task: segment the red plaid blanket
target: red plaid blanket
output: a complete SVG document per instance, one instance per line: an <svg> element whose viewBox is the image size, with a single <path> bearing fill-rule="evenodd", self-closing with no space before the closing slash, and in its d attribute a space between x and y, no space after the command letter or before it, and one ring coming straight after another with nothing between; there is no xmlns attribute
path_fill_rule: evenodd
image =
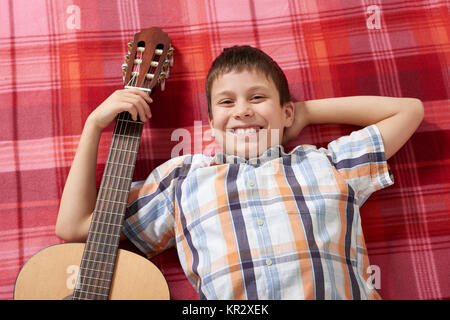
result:
<svg viewBox="0 0 450 320"><path fill-rule="evenodd" d="M152 109L153 118L145 125L134 180L142 179L156 166L170 158L172 148L180 141L171 141L171 133L177 128L184 128L192 132L191 146L204 150L210 145L204 80L212 59L225 47L240 44L256 45L272 56L286 72L294 99L300 100L359 95L376 95L420 98L425 104L425 120L411 139L389 162L395 178L394 186L375 193L361 208L362 223L376 285L384 299L450 299L450 279L448 267L450 263L450 152L448 146L450 139L450 29L449 2L444 0L373 0L244 1L236 0L186 1L166 0L162 1L34 0L0 1L0 118L0 285L0 299L12 299L15 279L22 265L36 252L49 245L62 242L53 234L59 201L84 122L89 113L114 90L123 87L121 70L127 42L141 29L158 26L168 33L175 49L175 63L164 92L156 92ZM173 299L197 299L197 295L188 282L178 262L176 251L172 249L152 259L168 279ZM309 126L288 147L303 143L324 146L328 142L355 129L351 126L330 125ZM103 134L99 156L99 182L111 139L111 128ZM200 121L204 130L194 133L195 121Z"/></svg>

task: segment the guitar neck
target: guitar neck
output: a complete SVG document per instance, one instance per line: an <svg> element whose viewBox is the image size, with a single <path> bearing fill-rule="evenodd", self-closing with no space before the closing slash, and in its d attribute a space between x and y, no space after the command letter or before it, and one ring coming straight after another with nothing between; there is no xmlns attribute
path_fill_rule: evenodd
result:
<svg viewBox="0 0 450 320"><path fill-rule="evenodd" d="M108 299L109 293L125 211L137 156L143 127L143 123L139 121L133 121L127 111L118 115L107 160L102 178L81 264L77 284L73 295L73 299Z"/></svg>

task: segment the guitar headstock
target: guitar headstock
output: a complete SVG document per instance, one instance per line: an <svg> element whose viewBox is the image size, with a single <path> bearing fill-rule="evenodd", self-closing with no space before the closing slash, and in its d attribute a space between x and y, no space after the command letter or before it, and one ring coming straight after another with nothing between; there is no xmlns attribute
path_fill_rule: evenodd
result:
<svg viewBox="0 0 450 320"><path fill-rule="evenodd" d="M157 27L152 27L135 34L133 42L128 43L128 53L126 56L126 62L122 67L125 88L138 88L151 94L152 90L157 84L161 84L161 90L164 90L165 84L165 79L168 78L170 68L173 64L173 47L171 47L171 41L167 34Z"/></svg>

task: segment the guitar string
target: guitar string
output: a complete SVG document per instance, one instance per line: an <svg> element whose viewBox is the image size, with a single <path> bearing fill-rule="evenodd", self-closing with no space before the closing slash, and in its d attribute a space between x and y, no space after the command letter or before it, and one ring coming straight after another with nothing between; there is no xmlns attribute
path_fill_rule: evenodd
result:
<svg viewBox="0 0 450 320"><path fill-rule="evenodd" d="M99 243L97 247L101 248L102 252L114 253L107 249L102 243L106 242L108 235L112 234L110 228L112 225L112 221L113 215L107 213L117 212L111 208L111 204L104 201L105 199L102 199L102 210L101 214L102 218L101 220L109 224L102 224L99 231L101 232L96 235L99 239ZM116 186L115 179L119 180L121 176L117 167L119 166L121 156L120 152L121 148L120 144L124 139L120 136L113 135L116 141L116 150L114 150L113 156L107 162L118 163L116 164L107 163L107 166L110 167L110 176L108 179L109 183L106 185L111 186ZM116 120L120 122L119 129L116 131L121 135L125 133L121 131L124 124L125 127L125 132L128 125L126 122L122 121L121 117L125 118L125 114L118 116L118 120ZM102 269L107 266L104 264L100 264L97 269L101 270L101 277L104 278L106 277L106 282L110 283L109 278L106 274L105 270ZM116 199L118 193L111 190L106 192L106 198L109 199ZM104 262L105 256L103 253L101 261ZM118 189L121 189L119 185ZM96 282L98 283L98 279Z"/></svg>
<svg viewBox="0 0 450 320"><path fill-rule="evenodd" d="M80 279L77 279L77 285L81 286L77 291L78 287L74 292L74 297L78 297L78 295L80 299L82 294L84 298L89 299L88 294L90 294L90 291L82 290L82 286L86 285L86 284L83 278L84 274L91 278L98 278L94 273L99 272L93 270L98 270L94 264L95 259L92 259L91 254L93 248L89 248L95 238L96 232L103 230L103 226L96 222L98 221L93 221L92 227L89 233L90 239L86 242L85 253L86 257L83 257L82 262L80 267L80 271L79 275ZM106 211L102 207L103 203L101 200L98 204L98 208L95 208L96 212L96 220L101 220L103 213L101 212ZM109 178L105 177L102 181L102 185L100 187L100 191L98 196L101 197L104 191L103 187L108 184L107 181ZM110 159L114 154L112 148L106 159ZM107 175L110 169L108 164L105 169L105 174ZM115 145L116 141L117 140L113 139L111 147ZM117 120L120 121L120 113ZM115 130L120 132L120 128ZM98 209L102 209L99 213ZM120 126L123 124L120 122Z"/></svg>
<svg viewBox="0 0 450 320"><path fill-rule="evenodd" d="M120 164L126 163L131 163L129 157L131 153L127 151L131 149L129 145L135 139L129 138L135 135L135 129L138 122L132 123L126 121L124 131L120 133L125 137L120 137L120 142L118 156L118 162L119 164L114 166L119 166L119 171L118 175L123 176L125 171L125 175L130 177L130 180L132 177L132 172L128 172L128 170L132 169ZM110 220L116 219L115 224L119 226L119 230L116 230L117 226L113 226L112 229L106 234L118 234L119 238L115 239L114 248L116 256L115 259L117 258L117 254L118 244L119 239L122 228L124 212L118 209L124 206L123 202L127 202L128 199L123 199L123 193L119 197L118 191L110 191L115 194L111 199L119 200L118 203L109 203L107 207L112 207L112 210L106 210L109 212L116 212L120 214L114 217L110 214ZM130 181L123 179L119 179L118 184L117 190L129 190ZM124 117L127 115L129 119L129 114L125 114ZM108 278L112 277L111 273ZM131 147L135 147L132 144ZM126 130L130 127L128 131ZM127 136L127 139L124 138Z"/></svg>
<svg viewBox="0 0 450 320"><path fill-rule="evenodd" d="M116 159L111 159L115 164L110 167L117 173L117 178L115 191L111 190L111 196L109 199L123 200L122 201L105 203L107 208L104 213L107 217L108 223L105 232L99 235L102 240L107 237L113 234L118 234L120 238L123 212L120 207L124 205L120 203L128 199L122 199L123 195L119 196L117 189L118 190L125 190L127 185L126 180L122 178L125 176L129 176L126 167L123 163L129 163L127 150L129 150L128 144L133 139L129 138L133 135L135 125L133 123L126 121L130 118L128 113L124 113L121 121L124 125L121 124L119 132L116 154ZM109 251L114 259L117 259L118 239L115 239L114 245L104 251ZM112 278L112 272L108 272L106 275L110 285ZM111 212L117 213L118 215L111 214ZM110 181L114 183L114 178ZM110 261L111 263L115 263L115 261Z"/></svg>
<svg viewBox="0 0 450 320"><path fill-rule="evenodd" d="M104 201L105 199L102 199L102 210L101 214L102 218L101 220L106 222L99 225L100 231L97 235L99 239L99 244L96 246L102 249L102 262L104 262L104 256L103 252L114 253L107 249L105 245L101 245L101 243L105 243L108 236L112 233L109 227L113 227L111 219L112 221L113 216L111 213L114 208L110 208L110 204ZM121 136L114 135L115 143L115 148L118 150L114 150L113 156L107 161L110 162L119 164L121 155L119 150L122 149L120 145L123 139ZM115 179L120 179L120 174L117 168L120 165L112 164L106 164L110 169L110 176L108 179L108 186L115 185ZM120 122L117 132L121 135L125 134L122 131L123 125L125 132L128 125L126 122L122 121L126 114L119 114L118 120L116 120ZM114 199L117 197L117 192L115 192L111 191L106 191L106 199ZM97 269L101 270L101 278L107 277L106 270L102 270L107 266L104 264L100 264ZM105 281L110 283L108 277Z"/></svg>
<svg viewBox="0 0 450 320"><path fill-rule="evenodd" d="M130 121L130 115L126 112L123 116L122 122L126 126L121 126L119 130L120 138L117 147L118 151L113 161L118 163L110 169L117 172L118 178L117 182L118 186L111 193L110 199L121 200L119 201L107 203L105 213L109 219L107 224L99 236L102 239L112 234L116 234L121 232L123 223L124 213L120 209L120 214L113 216L111 212L119 212L120 207L126 205L128 199L123 196L128 194L126 193L119 195L120 190L124 191L129 189L131 181L129 180L121 179L124 175L129 176L133 172L128 172L133 166L129 166L123 165L123 162L128 163L134 163L136 159L132 159L137 156L137 152L129 152L130 149L135 150L139 144L139 134L142 127L143 123L139 121ZM111 259L117 258L117 252L119 237L116 238L114 246L110 246L107 251L110 253ZM103 270L104 275L108 277L108 280L103 280L110 283L112 279L112 270ZM110 260L109 267L113 266L115 261ZM109 265L102 265L107 269ZM107 290L102 289L106 294ZM118 230L115 228L121 228Z"/></svg>
<svg viewBox="0 0 450 320"><path fill-rule="evenodd" d="M122 157L126 149L123 148L124 141L129 141L130 139L126 140L127 134L131 134L128 129L130 123L126 121L129 114L124 112L119 118L120 124L118 131L120 136L114 136L117 140L114 156L109 161L116 164L109 164L111 168L111 177L109 180L109 185L116 185L115 190L125 190L124 186L122 186L123 170L125 166L121 165L122 163L127 161ZM98 235L99 241L101 243L106 243L105 238L111 237L109 236L121 231L115 229L121 225L117 221L117 216L110 213L119 213L120 204L110 203L103 201L102 203L105 208L102 213L103 221L107 221L107 224L102 225L101 231ZM99 266L104 268L100 271L102 271L102 275L109 284L111 283L111 277L112 273L104 269L109 267L105 264ZM102 247L103 251L108 253L115 258L117 257L117 250L116 243L108 248ZM106 198L118 200L118 191L110 190L110 195ZM108 261L107 257L101 262Z"/></svg>
<svg viewBox="0 0 450 320"><path fill-rule="evenodd" d="M140 72L140 63L136 63L138 64L134 64L132 71L132 76L130 80L127 85L128 86L132 86L136 87L137 86L138 76ZM136 48L136 58L141 60L142 61L143 52L139 51ZM134 74L133 73L133 72L138 72ZM145 81L145 76L144 78L144 83Z"/></svg>
<svg viewBox="0 0 450 320"><path fill-rule="evenodd" d="M86 276L92 279L99 279L106 272L96 265L96 259L91 256L99 251L89 247L93 245L93 241L98 240L102 242L101 234L110 234L108 226L113 222L109 220L109 224L101 223L99 222L104 220L105 212L111 212L105 208L105 203L102 198L102 197L111 198L112 194L108 195L111 191L103 187L109 186L113 183L114 175L111 174L114 169L112 165L106 165L106 176L101 187L102 192L98 194L101 197L99 202L96 215L97 221L95 221L90 236L89 243L85 244L88 246L86 254L88 261L84 260L88 266L83 266L85 271ZM124 123L126 128L128 123L121 120L125 117L125 113L123 113L118 116L119 125L114 132L121 134L123 130L127 129L122 127ZM113 162L118 162L116 158L118 156L118 152L112 149L107 159ZM117 149L120 139L115 135L113 135L114 141L113 139L111 147ZM81 292L85 298L89 298L88 295L93 295L92 290L82 290ZM88 285L85 280L87 279L80 278L80 286L84 285ZM95 284L91 282L94 287L98 284L97 280ZM101 239L97 239L97 235L101 237ZM103 246L103 252L106 250ZM96 245L97 249L100 245Z"/></svg>

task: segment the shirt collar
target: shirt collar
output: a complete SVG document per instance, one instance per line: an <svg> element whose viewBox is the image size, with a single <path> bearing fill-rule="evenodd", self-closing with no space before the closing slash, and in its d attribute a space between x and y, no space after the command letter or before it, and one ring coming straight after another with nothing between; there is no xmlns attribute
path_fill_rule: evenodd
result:
<svg viewBox="0 0 450 320"><path fill-rule="evenodd" d="M286 154L282 145L275 145L263 152L260 156L248 159L234 155L222 153L217 153L213 158L211 164L226 164L224 163L235 164L244 163L255 166L259 166L267 162L275 159L281 157Z"/></svg>

